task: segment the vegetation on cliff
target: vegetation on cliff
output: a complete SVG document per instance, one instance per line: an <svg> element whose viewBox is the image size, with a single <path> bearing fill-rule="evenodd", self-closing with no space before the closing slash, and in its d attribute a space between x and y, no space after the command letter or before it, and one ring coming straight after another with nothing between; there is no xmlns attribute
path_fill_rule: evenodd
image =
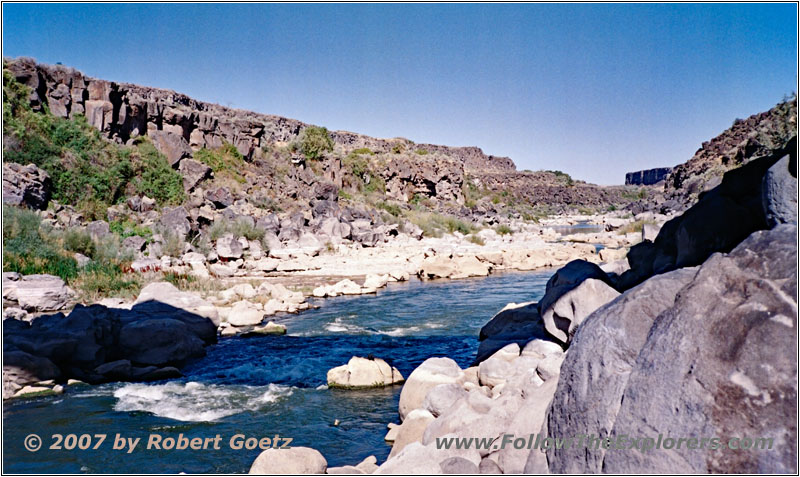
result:
<svg viewBox="0 0 800 477"><path fill-rule="evenodd" d="M4 148L3 161L25 164L33 163L47 172L53 183L53 198L60 203L73 204L89 219L105 219L107 207L123 201L127 196L143 194L155 199L161 204L179 204L184 198L181 175L170 167L166 159L145 139L130 147L121 146L103 139L97 130L88 124L85 117L78 115L72 120L56 117L47 111L34 112L29 103L30 89L16 81L11 72L3 70Z"/></svg>

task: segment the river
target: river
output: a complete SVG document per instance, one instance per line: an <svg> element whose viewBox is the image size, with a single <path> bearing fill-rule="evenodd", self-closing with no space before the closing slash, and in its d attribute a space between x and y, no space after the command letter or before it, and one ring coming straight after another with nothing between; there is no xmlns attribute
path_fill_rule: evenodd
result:
<svg viewBox="0 0 800 477"><path fill-rule="evenodd" d="M286 336L232 337L208 348L207 356L185 367L183 379L153 383L116 383L97 386L69 386L63 395L8 402L3 405L4 471L10 473L246 473L260 450L230 449L228 440L237 433L250 437L292 437L292 446L310 446L320 451L332 466L355 464L372 454L382 463L391 449L383 440L388 422L398 422L397 407L401 386L358 391L326 389L326 371L347 362L352 355L382 357L406 375L429 356L451 356L463 368L469 366L477 351L479 329L506 303L539 300L552 270L523 273L505 272L478 279L393 283L373 296L352 296L314 300L319 308L275 319L289 328ZM220 450L145 450L149 434L175 438L181 433L188 438L221 436ZM109 437L97 449L51 450L52 434L105 434ZM142 439L132 453L112 449L115 435ZM26 451L22 442L31 432L41 436L44 446L36 453Z"/></svg>

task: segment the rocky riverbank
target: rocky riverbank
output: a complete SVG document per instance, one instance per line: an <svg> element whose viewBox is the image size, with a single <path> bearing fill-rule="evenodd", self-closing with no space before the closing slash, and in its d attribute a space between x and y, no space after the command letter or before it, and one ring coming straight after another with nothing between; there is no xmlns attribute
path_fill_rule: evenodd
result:
<svg viewBox="0 0 800 477"><path fill-rule="evenodd" d="M287 241L266 252L255 241L223 235L207 255L189 251L181 257L139 258L128 273L150 281L133 300L107 298L89 307L75 303L76 295L60 278L47 275L24 275L8 272L3 275L5 332L4 397L20 396L59 386L72 379L93 383L118 380L145 381L180 375L179 368L185 362L203 355L205 346L219 338L243 333L284 334L288 328L281 322L284 313L296 313L309 308L308 297L320 298L341 295L369 295L393 281L480 277L498 270L531 270L562 265L578 258L597 263L623 255L630 245L642 240L642 232L621 233L617 230L561 235L551 227L592 220L602 228L625 227L635 220L600 217L564 218L542 227L519 223L515 232L501 236L491 228L476 233L485 243L477 245L458 232L441 238L417 239L402 233L377 246L366 248L347 240L331 251ZM163 280L164 273L196 277L194 290L183 291ZM204 326L196 341L185 332L185 325ZM164 342L144 353L152 334ZM75 360L86 346L94 350L86 359ZM97 221L88 228L96 234L107 227ZM625 263L608 265L616 270Z"/></svg>
<svg viewBox="0 0 800 477"><path fill-rule="evenodd" d="M394 445L388 460L376 468L362 465L327 469L323 457L313 469L319 473L582 473L587 472L796 473L797 411L797 189L796 144L790 147L727 172L720 183L684 213L667 222L654 238L635 245L627 254L630 270L608 273L589 261L576 260L559 269L548 282L544 297L537 303L508 304L481 331L482 342L475 365L463 370L449 358L430 358L408 375L399 402L400 424L390 424L387 440ZM632 451L617 447L618 436L669 440L670 446ZM552 443L588 436L605 445L549 445L544 448L526 448L529 435ZM449 439L487 439L498 445L441 447L440 443ZM272 466L260 457L250 472L272 472ZM523 438L523 446L499 445L509 439ZM702 436L718 444L699 447ZM674 447L678 437L690 445Z"/></svg>

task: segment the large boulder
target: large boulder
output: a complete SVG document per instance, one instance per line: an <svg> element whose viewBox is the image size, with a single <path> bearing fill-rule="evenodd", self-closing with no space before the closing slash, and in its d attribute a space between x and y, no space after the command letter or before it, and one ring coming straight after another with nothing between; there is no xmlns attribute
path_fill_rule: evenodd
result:
<svg viewBox="0 0 800 477"><path fill-rule="evenodd" d="M601 280L593 279L586 279L576 287L563 294L542 313L542 317L545 329L561 343L569 344L573 334L583 320L598 308L621 294Z"/></svg>
<svg viewBox="0 0 800 477"><path fill-rule="evenodd" d="M51 311L63 309L69 304L73 297L74 293L65 283L62 279L56 276L44 274L28 275L23 276L11 273L3 273L3 302L18 303L19 307L31 312Z"/></svg>
<svg viewBox="0 0 800 477"><path fill-rule="evenodd" d="M423 407L424 400L428 392L437 385L458 382L464 378L464 373L454 360L447 358L428 358L410 374L404 385L400 395L399 406L400 419L404 419L407 414L413 410Z"/></svg>
<svg viewBox="0 0 800 477"><path fill-rule="evenodd" d="M395 368L386 363L383 359L377 358L363 358L354 356L349 360L348 364L337 367L328 371L327 376L328 387L354 388L379 387L403 382L403 377L399 371Z"/></svg>
<svg viewBox="0 0 800 477"><path fill-rule="evenodd" d="M176 319L166 317L134 321L124 326L120 331L119 345L121 354L136 364L162 366L176 364L180 366L186 363L190 359L204 355L204 341L196 336L184 322Z"/></svg>
<svg viewBox="0 0 800 477"><path fill-rule="evenodd" d="M160 219L159 220L159 224L163 229L175 234L178 237L183 240L191 229L191 224L189 220L189 215L184 207L180 206L179 207L169 208L164 208Z"/></svg>
<svg viewBox="0 0 800 477"><path fill-rule="evenodd" d="M271 448L264 451L255 459L249 471L250 474L266 475L285 474L325 474L327 467L327 461L317 450L304 447L292 447L290 448Z"/></svg>
<svg viewBox="0 0 800 477"><path fill-rule="evenodd" d="M182 176L184 190L188 192L192 190L203 181L210 178L212 175L212 169L205 164L193 159L185 159L180 161L179 170Z"/></svg>
<svg viewBox="0 0 800 477"><path fill-rule="evenodd" d="M798 183L796 158L786 155L767 170L762 183L762 201L765 212L767 224L771 227L781 223L797 223L797 191Z"/></svg>
<svg viewBox="0 0 800 477"><path fill-rule="evenodd" d="M548 423L551 437L567 430L571 435L596 432L601 438L608 435L690 437L717 437L720 442L699 448L698 443L646 452L610 448L603 453L594 451L577 460L567 449L549 449L550 471L630 473L634 472L691 473L795 473L797 463L795 446L781 444L796 442L797 390L797 272L796 225L781 225L772 230L755 232L727 255L713 254L669 304L671 293L660 294L664 308L650 326L631 322L642 320L640 313L613 314L614 304L624 300L625 295L590 316L576 334L565 366L563 386L559 386ZM621 321L613 326L626 332L630 340L603 341L605 355L614 358L627 377L588 379L596 374L587 368L589 360L598 363L596 341L589 335L603 328L589 323ZM613 406L585 406L594 396ZM731 439L741 439L742 449L731 448ZM591 390L569 390L571 381ZM568 395L580 391L589 401L574 402L582 397ZM666 282L652 287L680 286ZM649 294L638 299L650 300ZM566 369L576 375L568 377Z"/></svg>
<svg viewBox="0 0 800 477"><path fill-rule="evenodd" d="M490 356L496 351L511 343L523 345L534 338L552 340L551 336L546 331L536 301L518 304L510 303L499 312L485 325L481 329L479 335L480 344L474 364L479 363Z"/></svg>
<svg viewBox="0 0 800 477"><path fill-rule="evenodd" d="M238 239L231 234L227 234L216 241L216 250L218 257L227 260L234 260L242 257L243 253L243 248Z"/></svg>
<svg viewBox="0 0 800 477"><path fill-rule="evenodd" d="M25 206L34 209L43 210L47 208L51 195L52 181L47 173L33 164L25 166L19 164L3 162L3 168L2 189L3 205Z"/></svg>
<svg viewBox="0 0 800 477"><path fill-rule="evenodd" d="M577 287L586 280L591 279L595 279L610 284L610 281L606 273L596 264L583 260L573 260L556 271L547 282L544 295L539 303L539 311L542 313L551 308L556 301L562 296L571 290Z"/></svg>
<svg viewBox="0 0 800 477"><path fill-rule="evenodd" d="M148 131L148 135L156 149L161 153L165 155L172 168L176 168L181 159L191 157L192 151L187 141L181 136L172 132L160 130Z"/></svg>
<svg viewBox="0 0 800 477"><path fill-rule="evenodd" d="M548 417L551 437L581 434L607 436L611 429L629 376L637 356L656 317L662 312L673 305L677 294L696 275L696 269L681 269L651 278L593 313L579 327L571 343L568 355L562 365L558 389ZM554 473L589 472L600 472L605 449L585 449L578 446L549 455L549 470Z"/></svg>
<svg viewBox="0 0 800 477"><path fill-rule="evenodd" d="M718 186L700 195L699 201L684 213L664 224L653 243L643 242L632 247L627 256L631 269L620 276L615 282L618 291L628 289L654 275L680 268L699 265L715 252L727 253L754 231L766 229L777 223L791 222L796 215L796 139L792 139L784 151L751 160L741 167L727 171Z"/></svg>
<svg viewBox="0 0 800 477"><path fill-rule="evenodd" d="M408 414L402 423L393 442L389 458L391 458L398 454L408 445L414 442L421 442L425 431L427 427L435 418L430 412L424 409L415 409Z"/></svg>
<svg viewBox="0 0 800 477"><path fill-rule="evenodd" d="M182 291L170 283L166 282L156 282L148 285L142 289L135 302L137 304L153 301L168 305L208 319L217 327L220 322L218 313L215 306L198 295L188 292Z"/></svg>
<svg viewBox="0 0 800 477"><path fill-rule="evenodd" d="M228 323L233 326L254 326L260 324L263 320L264 316L264 312L257 309L252 304L247 301L240 301L233 305L228 315L227 320Z"/></svg>

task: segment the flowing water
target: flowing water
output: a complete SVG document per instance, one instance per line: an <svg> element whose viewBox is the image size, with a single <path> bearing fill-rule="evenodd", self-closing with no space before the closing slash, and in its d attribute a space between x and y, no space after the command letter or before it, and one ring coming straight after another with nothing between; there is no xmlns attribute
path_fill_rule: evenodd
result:
<svg viewBox="0 0 800 477"><path fill-rule="evenodd" d="M428 356L449 356L462 367L469 366L475 355L479 328L507 303L539 300L551 271L529 273L499 273L486 278L449 281L391 283L375 296L338 297L315 301L319 308L277 319L288 326L288 336L230 337L208 348L207 356L185 368L183 379L153 383L117 383L98 386L70 386L63 395L4 403L3 445L5 473L232 473L247 472L260 449L230 449L228 440L236 434L259 438L292 437L292 446L310 446L322 452L330 466L354 464L373 454L383 463L391 448L383 440L388 422L398 422L397 408L401 386L364 390L326 389L326 373L330 368L346 363L352 355L381 357L398 368L405 377ZM181 433L188 438L221 436L220 450L146 450L149 434L177 438ZM98 449L51 450L52 434L108 434ZM142 439L132 453L113 449L115 435ZM45 445L36 453L26 451L22 442L31 432L40 435Z"/></svg>

